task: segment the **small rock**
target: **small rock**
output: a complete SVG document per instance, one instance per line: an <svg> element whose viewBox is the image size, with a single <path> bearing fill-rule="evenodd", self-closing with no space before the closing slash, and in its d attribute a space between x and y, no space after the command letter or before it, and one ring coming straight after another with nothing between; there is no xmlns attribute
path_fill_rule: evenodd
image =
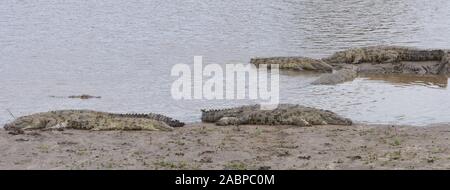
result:
<svg viewBox="0 0 450 190"><path fill-rule="evenodd" d="M299 159L308 160L312 159L311 158L311 156L307 155L309 156L298 156Z"/></svg>
<svg viewBox="0 0 450 190"><path fill-rule="evenodd" d="M350 156L346 157L353 161L355 160L359 160L363 158L362 157L358 155L356 156Z"/></svg>
<svg viewBox="0 0 450 190"><path fill-rule="evenodd" d="M176 156L184 156L184 153L180 152L175 153Z"/></svg>

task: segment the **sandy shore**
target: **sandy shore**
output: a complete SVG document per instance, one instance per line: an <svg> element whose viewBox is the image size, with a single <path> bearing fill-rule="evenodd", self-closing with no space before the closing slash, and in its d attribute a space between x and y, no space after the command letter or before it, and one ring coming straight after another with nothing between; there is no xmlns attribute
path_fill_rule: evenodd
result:
<svg viewBox="0 0 450 190"><path fill-rule="evenodd" d="M194 124L168 132L134 131L123 132L119 131L82 131L76 130L31 132L21 135L12 135L5 131L0 129L0 169L450 169L450 125L446 124L424 127L396 126L381 126L356 124L352 126L326 126L304 127L280 126L254 126L222 127L201 123Z"/></svg>

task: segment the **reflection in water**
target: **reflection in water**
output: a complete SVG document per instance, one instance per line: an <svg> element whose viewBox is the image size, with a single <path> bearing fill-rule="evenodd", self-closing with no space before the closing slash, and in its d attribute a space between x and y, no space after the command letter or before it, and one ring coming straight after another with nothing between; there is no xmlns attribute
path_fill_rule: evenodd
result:
<svg viewBox="0 0 450 190"><path fill-rule="evenodd" d="M279 71L280 75L281 75L293 77L300 77L298 76L305 77L317 77L321 75L323 73L320 73L312 71L304 71L288 70L281 70Z"/></svg>
<svg viewBox="0 0 450 190"><path fill-rule="evenodd" d="M170 87L175 78L169 76L172 66L179 63L193 63L193 55L203 55L205 63L223 64L237 62L247 63L252 57L283 56L293 55L298 56L323 57L335 51L350 47L384 44L391 45L405 45L429 48L450 48L450 0L422 0L259 0L211 0L207 1L191 0L135 0L61 1L51 0L27 1L1 0L0 8L0 124L12 119L5 109L9 109L16 115L56 109L92 109L116 112L159 112L185 121L198 121L202 107L224 107L240 104L248 104L249 100L237 101L174 101L170 94ZM450 107L450 101L439 101L450 98L449 88L436 89L414 85L393 85L372 80L361 79L335 86L312 86L308 84L318 76L293 74L281 76L281 101L327 108L359 121L390 123L419 124L450 121L450 114L445 114ZM91 94L103 97L89 101L48 98L50 95L67 96L76 94Z"/></svg>
<svg viewBox="0 0 450 190"><path fill-rule="evenodd" d="M362 77L366 78L370 80L377 80L384 81L395 84L414 85L422 85L432 87L436 87L446 88L448 83L448 78L447 76L425 75L403 74L368 74L366 75L360 75L360 77Z"/></svg>

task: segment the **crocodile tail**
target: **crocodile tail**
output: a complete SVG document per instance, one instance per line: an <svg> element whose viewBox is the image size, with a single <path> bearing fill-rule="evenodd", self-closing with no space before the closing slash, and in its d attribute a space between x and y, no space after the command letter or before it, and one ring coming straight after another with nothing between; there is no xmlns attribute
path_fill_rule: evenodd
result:
<svg viewBox="0 0 450 190"><path fill-rule="evenodd" d="M146 114L128 113L130 114L110 114L113 116L125 117L132 118L145 118L152 119L163 122L172 127L182 127L186 124L178 120L159 114L152 113Z"/></svg>
<svg viewBox="0 0 450 190"><path fill-rule="evenodd" d="M150 113L145 115L146 118L156 119L155 120L164 122L170 126L173 127L182 127L186 124L178 120L162 115L161 114Z"/></svg>

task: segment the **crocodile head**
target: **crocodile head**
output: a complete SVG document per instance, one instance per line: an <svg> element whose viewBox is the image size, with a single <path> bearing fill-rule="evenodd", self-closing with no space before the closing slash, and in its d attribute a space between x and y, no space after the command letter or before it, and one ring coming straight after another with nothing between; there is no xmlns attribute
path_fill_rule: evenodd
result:
<svg viewBox="0 0 450 190"><path fill-rule="evenodd" d="M20 117L13 121L13 122L5 124L4 127L5 130L24 129L38 129L47 127L51 125L56 125L56 121L50 120L52 119L47 119L40 117L34 117L27 116L23 117Z"/></svg>
<svg viewBox="0 0 450 190"><path fill-rule="evenodd" d="M4 129L7 130L19 129L28 128L32 126L36 126L36 125L38 122L34 119L30 117L22 117L17 119L12 122L8 123L4 125Z"/></svg>

